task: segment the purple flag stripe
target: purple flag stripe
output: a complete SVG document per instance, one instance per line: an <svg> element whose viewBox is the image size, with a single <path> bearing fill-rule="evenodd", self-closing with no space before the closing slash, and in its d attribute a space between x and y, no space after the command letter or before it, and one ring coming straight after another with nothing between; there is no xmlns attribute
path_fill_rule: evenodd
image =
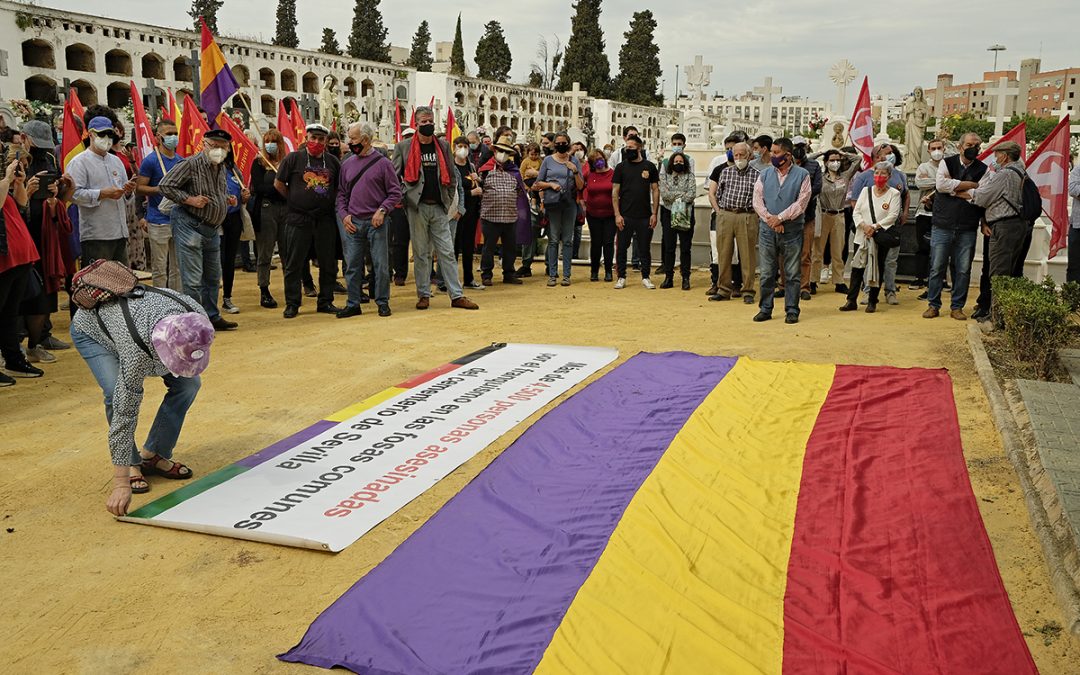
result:
<svg viewBox="0 0 1080 675"><path fill-rule="evenodd" d="M625 509L688 418L735 363L736 359L679 353L639 354L549 412L377 567L363 577L314 622L300 643L279 659L330 668L340 666L368 675L456 673L524 673L533 672L575 595L595 565Z"/></svg>
<svg viewBox="0 0 1080 675"><path fill-rule="evenodd" d="M210 125L216 129L216 119L221 110L229 100L238 90L236 82L228 68L224 68L216 74L212 81L205 85L200 94L200 105L207 113Z"/></svg>
<svg viewBox="0 0 1080 675"><path fill-rule="evenodd" d="M235 465L251 468L272 459L294 447L298 444L310 439L340 423L320 420L312 425L259 451L236 462Z"/></svg>

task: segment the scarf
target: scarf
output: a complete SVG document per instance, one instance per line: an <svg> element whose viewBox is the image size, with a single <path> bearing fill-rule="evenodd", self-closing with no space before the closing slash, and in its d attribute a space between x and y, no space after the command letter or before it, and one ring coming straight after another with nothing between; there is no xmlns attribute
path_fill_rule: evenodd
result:
<svg viewBox="0 0 1080 675"><path fill-rule="evenodd" d="M406 183L416 183L420 180L421 170L422 170L419 139L414 137L411 142L404 170L404 178ZM443 187L448 187L451 182L447 159L443 152L442 146L437 137L434 141L438 163L438 171L440 183Z"/></svg>
<svg viewBox="0 0 1080 675"><path fill-rule="evenodd" d="M65 278L75 270L74 257L69 246L65 246L66 241L72 232L72 225L62 202L57 202L51 209L47 204L43 204L42 229L42 248L41 255L45 289L47 293L55 293L64 288Z"/></svg>

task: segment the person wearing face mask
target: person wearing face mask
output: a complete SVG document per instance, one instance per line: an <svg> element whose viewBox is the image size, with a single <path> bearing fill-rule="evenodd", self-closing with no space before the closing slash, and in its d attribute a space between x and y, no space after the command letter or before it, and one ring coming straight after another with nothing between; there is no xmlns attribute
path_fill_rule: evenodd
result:
<svg viewBox="0 0 1080 675"><path fill-rule="evenodd" d="M752 157L749 165L760 173L770 166L770 156L773 139L770 135L760 135L753 140L752 145Z"/></svg>
<svg viewBox="0 0 1080 675"><path fill-rule="evenodd" d="M733 145L734 164L721 169L710 183L714 187L708 192L716 224L715 243L717 258L721 262L716 284L717 289L709 298L713 301L728 301L734 294L734 285L732 279L732 259L734 248L738 247L741 262L746 272L742 284L741 293L745 304L753 304L757 283L757 256L758 220L753 208L753 193L760 174L749 164L750 146L744 142Z"/></svg>
<svg viewBox="0 0 1080 675"><path fill-rule="evenodd" d="M804 233L803 222L812 191L809 173L804 169L795 165L792 156L794 145L789 138L780 138L774 142L771 151L771 166L762 173L754 187L753 206L760 219L758 237L758 259L761 288L758 313L753 318L754 322L770 321L774 303L774 291L777 280L779 255L783 252L785 268L785 324L798 324L801 277L800 257Z"/></svg>
<svg viewBox="0 0 1080 675"><path fill-rule="evenodd" d="M581 168L576 159L570 155L571 145L569 135L565 132L558 132L554 138L554 154L544 159L532 190L542 192L544 208L549 220L548 233L547 263L548 287L555 287L558 283L558 264L561 251L563 270L561 285L569 287L573 254L572 246L577 209L577 196L584 188Z"/></svg>
<svg viewBox="0 0 1080 675"><path fill-rule="evenodd" d="M689 171L689 158L681 153L674 153L668 160L665 169L660 172L660 198L661 202L660 219L663 230L662 245L662 265L665 270L665 277L660 286L661 289L673 288L676 243L680 252L680 269L682 281L681 290L690 290L690 270L693 227L690 216L697 191L696 179Z"/></svg>
<svg viewBox="0 0 1080 675"><path fill-rule="evenodd" d="M544 157L552 155L554 151L554 147L553 149L555 134L550 132L542 135L540 141L541 152Z"/></svg>
<svg viewBox="0 0 1080 675"><path fill-rule="evenodd" d="M532 191L532 187L538 175L542 161L540 145L536 143L529 143L526 148L525 157L521 162L520 171L524 183L530 191L529 200L531 227L531 236L527 243L521 243L521 266L516 270L516 274L519 278L532 277L531 267L539 247L542 232L540 226L541 203L538 193Z"/></svg>
<svg viewBox="0 0 1080 675"><path fill-rule="evenodd" d="M232 302L232 294L235 277L235 262L243 229L243 218L240 210L245 209L250 197L250 193L236 164L231 146L223 163L226 171L226 181L229 204L226 217L222 224L221 255L222 277L222 311L232 314L240 313L240 309Z"/></svg>
<svg viewBox="0 0 1080 675"><path fill-rule="evenodd" d="M109 152L119 136L113 123L108 117L101 115L91 118L87 124L89 144L88 151L81 152L68 162L65 172L75 184L71 199L78 207L80 240L82 252L82 265L87 266L97 259L113 260L127 265L127 202L134 199L136 184L134 180L129 181L122 160Z"/></svg>
<svg viewBox="0 0 1080 675"><path fill-rule="evenodd" d="M846 200L850 182L861 166L861 159L847 157L838 150L830 149L823 156L825 167L822 177L822 189L820 195L820 230L815 236L812 266L810 270L811 289L815 290L823 269L825 251L828 247L830 262L830 280L835 292L847 294L848 288L844 281L845 214Z"/></svg>
<svg viewBox="0 0 1080 675"><path fill-rule="evenodd" d="M577 195L577 210L572 247L572 257L580 260L580 246L584 227L586 220L586 207L583 188ZM571 155L578 163L581 168L583 181L587 181L590 169L586 159L587 149L584 143L576 141L571 144Z"/></svg>
<svg viewBox="0 0 1080 675"><path fill-rule="evenodd" d="M335 131L331 131L328 135L326 147L326 151L340 160L344 160L341 136Z"/></svg>
<svg viewBox="0 0 1080 675"><path fill-rule="evenodd" d="M676 155L681 155L688 164L688 168L684 172L694 177L694 161L692 157L685 153L686 137L681 133L672 134L669 156L663 159L659 168L662 178L666 171L668 162ZM663 254L666 248L670 227L662 227L661 238L661 249L662 253L661 262L654 271L654 275L661 275L674 274L674 270L666 267L668 260ZM693 214L693 208L689 213ZM663 218L663 210L660 214Z"/></svg>
<svg viewBox="0 0 1080 675"><path fill-rule="evenodd" d="M231 134L216 128L204 134L202 151L178 164L162 179L158 186L160 194L175 204L169 214L176 246L182 284L184 293L200 302L215 329L219 331L236 329L237 324L222 317L216 304L222 275L220 254L223 224L230 206L235 206L239 202L228 194L225 163L231 144Z"/></svg>
<svg viewBox="0 0 1080 675"><path fill-rule="evenodd" d="M498 241L502 243L501 252L503 284L522 284L521 280L517 278L514 266L517 248L516 243L516 234L519 218L523 215L519 207L527 197L527 189L519 173L510 169L513 156L513 147L503 141L492 146L495 152L493 159L479 169L480 184L482 189L480 212L484 241L481 263L481 280L486 287L492 285L495 252Z"/></svg>
<svg viewBox="0 0 1080 675"><path fill-rule="evenodd" d="M638 151L642 159L646 159L645 154L644 147L640 139L638 127L632 125L627 125L623 130L623 148L618 149L613 152L609 160L609 165L614 168L625 159L623 155L623 151L626 146L628 140L632 137L638 139Z"/></svg>
<svg viewBox="0 0 1080 675"><path fill-rule="evenodd" d="M720 261L717 240L717 212L714 210L710 218L710 271L711 285L705 294L711 298L724 300L740 296L742 283L741 264L732 260ZM707 195L716 191L717 185L721 172L726 168L734 165L734 157L733 148L739 142L737 137L733 134L726 137L724 143L725 149L723 153L714 157L709 166L705 190ZM730 272L733 289L730 294L718 294L721 269L726 269ZM739 255L743 255L740 248ZM730 254L734 256L734 251Z"/></svg>
<svg viewBox="0 0 1080 675"><path fill-rule="evenodd" d="M884 282L886 302L891 305L899 304L895 278L899 255L899 246L889 250L885 271ZM893 171L889 178L889 185L897 189L901 194L902 208L896 224L902 227L906 222L910 198L906 175L901 171ZM898 148L888 143L883 143L874 147L871 157L875 164L885 162L895 167L901 166L902 158ZM852 181L848 197L850 204L853 208L858 197L865 188L873 184L874 178L873 166L856 175Z"/></svg>
<svg viewBox="0 0 1080 675"><path fill-rule="evenodd" d="M611 282L613 278L614 243L616 230L612 197L612 180L614 172L608 164L605 154L598 150L593 150L588 157L591 168L586 181L585 195L588 225L590 233L590 254L591 272L590 281L599 281L599 271L602 258L605 271L604 282Z"/></svg>
<svg viewBox="0 0 1080 675"><path fill-rule="evenodd" d="M643 157L640 139L636 136L630 136L623 151L624 160L614 168L612 198L615 214L617 233L616 283L614 289L625 289L627 255L631 242L631 235L637 240L641 262L642 285L651 291L655 286L650 279L652 233L658 223L660 203L659 172L655 165Z"/></svg>
<svg viewBox="0 0 1080 675"><path fill-rule="evenodd" d="M984 209L955 195L976 188L987 172L987 167L978 157L982 140L973 131L961 136L959 147L960 153L943 159L939 164L935 180L936 192L932 217L930 270L927 294L928 309L923 314L924 319L940 316L942 288L947 269L951 269L953 276L950 317L962 321L968 319L963 311L969 290L971 266L978 230L985 216Z"/></svg>
<svg viewBox="0 0 1080 675"><path fill-rule="evenodd" d="M865 313L876 313L880 289L883 281L888 247L879 234L896 226L902 202L899 191L889 186L889 175L895 172L892 163L883 161L874 166L874 185L866 187L858 197L853 215L856 224L855 241L856 248L852 258L851 283L846 302L838 309L845 312L856 310L861 286L865 280L869 286L869 297Z"/></svg>
<svg viewBox="0 0 1080 675"><path fill-rule="evenodd" d="M141 163L136 180L138 195L147 197L147 208L146 217L151 255L150 264L154 287L182 290L176 253L176 247L168 214L161 212L159 208L162 200L158 187L161 181L183 158L176 153L179 139L176 124L170 119L161 119L156 128L156 148Z"/></svg>
<svg viewBox="0 0 1080 675"><path fill-rule="evenodd" d="M249 209L256 235L255 243L257 283L260 290L260 305L271 310L279 305L269 290L272 259L276 245L283 265L286 259L285 224L285 198L274 188L278 167L287 154L284 138L278 129L270 129L263 136L262 151L252 166L250 188L253 198Z"/></svg>
<svg viewBox="0 0 1080 675"><path fill-rule="evenodd" d="M815 160L808 158L808 142L803 136L797 136L792 139L794 147L792 155L796 165L807 170L811 177L812 195L805 214L804 227L803 249L800 257L801 267L801 279L800 298L805 301L811 299L816 292L816 283L812 283L811 272L814 242L817 234L817 200L822 188L822 174L821 165ZM781 271L781 280L779 284L783 285L783 275ZM784 266L781 261L779 268L783 271Z"/></svg>
<svg viewBox="0 0 1080 675"><path fill-rule="evenodd" d="M918 250L915 256L918 275L909 286L910 290L924 289L929 274L930 260L930 236L932 224L932 215L937 171L945 153L945 144L943 139L932 139L928 145L929 160L920 164L915 173L914 182L920 193L920 199L915 218L916 236Z"/></svg>
<svg viewBox="0 0 1080 675"><path fill-rule="evenodd" d="M466 136L469 149L469 162L474 166L479 166L480 156L484 146L481 142L479 133L476 131L471 131Z"/></svg>
<svg viewBox="0 0 1080 675"><path fill-rule="evenodd" d="M454 143L454 165L459 175L458 212L458 221L455 233L455 255L460 256L463 282L463 289L484 290L485 286L474 278L474 265L475 245L480 213L480 199L482 192L480 185L480 177L469 159L471 150L467 139L459 136Z"/></svg>

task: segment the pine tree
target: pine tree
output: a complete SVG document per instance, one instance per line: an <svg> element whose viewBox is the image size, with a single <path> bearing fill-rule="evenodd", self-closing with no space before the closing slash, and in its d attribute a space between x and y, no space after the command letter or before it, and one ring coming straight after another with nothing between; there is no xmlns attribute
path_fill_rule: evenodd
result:
<svg viewBox="0 0 1080 675"><path fill-rule="evenodd" d="M633 13L628 32L624 33L625 42L619 52L619 63L620 71L614 83L614 98L624 102L642 105L661 105L662 97L657 93L659 80L662 74L659 58L659 48L654 39L654 32L657 24L650 9Z"/></svg>
<svg viewBox="0 0 1080 675"><path fill-rule="evenodd" d="M201 30L200 18L204 19L209 29L213 34L217 35L218 31L217 22L217 13L223 4L223 0L193 0L190 11L188 13L194 22L194 28L197 32Z"/></svg>
<svg viewBox="0 0 1080 675"><path fill-rule="evenodd" d="M299 40L296 31L297 22L296 9L296 0L278 0L276 19L276 32L272 44L274 45L295 48L299 47Z"/></svg>
<svg viewBox="0 0 1080 675"><path fill-rule="evenodd" d="M610 95L611 84L609 60L605 50L605 40L599 22L601 11L601 0L578 0L573 5L575 13L572 19L572 30L562 62L562 67L557 89L564 91L570 90L574 82L579 82L581 89L588 91L591 97L604 98Z"/></svg>
<svg viewBox="0 0 1080 675"><path fill-rule="evenodd" d="M433 64L433 59L430 50L431 34L430 34L428 22L424 19L419 26L413 38L408 64L416 69L420 72L430 72Z"/></svg>
<svg viewBox="0 0 1080 675"><path fill-rule="evenodd" d="M384 27L382 15L379 9L380 0L356 0L352 25L348 46L348 54L355 58L387 63L391 62L389 47L387 40L388 30Z"/></svg>
<svg viewBox="0 0 1080 675"><path fill-rule="evenodd" d="M479 78L502 82L506 82L512 65L512 56L504 35L501 25L498 21L489 21L485 26L485 31L477 45L474 59L477 65Z"/></svg>
<svg viewBox="0 0 1080 675"><path fill-rule="evenodd" d="M466 76L466 68L461 27L461 16L459 12L451 55L450 74L462 77Z"/></svg>
<svg viewBox="0 0 1080 675"><path fill-rule="evenodd" d="M336 36L336 32L332 29L327 27L323 29L322 43L319 49L320 52L333 55L341 55L342 53L340 45Z"/></svg>

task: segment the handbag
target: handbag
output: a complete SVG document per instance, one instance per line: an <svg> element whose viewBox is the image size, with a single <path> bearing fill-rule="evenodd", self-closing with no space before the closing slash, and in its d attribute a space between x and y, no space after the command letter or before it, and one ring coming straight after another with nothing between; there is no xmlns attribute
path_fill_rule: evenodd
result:
<svg viewBox="0 0 1080 675"><path fill-rule="evenodd" d="M899 229L896 225L889 228L876 230L873 236L874 241L880 249L887 249L900 246L901 241ZM872 221L874 225L877 225L876 215L873 198L873 186L867 186Z"/></svg>
<svg viewBox="0 0 1080 675"><path fill-rule="evenodd" d="M251 215L247 204L242 204L239 211L242 224L242 229L240 241L254 241L256 237ZM243 185L242 177L234 169L234 174L239 182Z"/></svg>
<svg viewBox="0 0 1080 675"><path fill-rule="evenodd" d="M689 205L681 199L677 199L672 205L671 210L671 222L670 226L672 230L681 231L690 231L690 216Z"/></svg>

